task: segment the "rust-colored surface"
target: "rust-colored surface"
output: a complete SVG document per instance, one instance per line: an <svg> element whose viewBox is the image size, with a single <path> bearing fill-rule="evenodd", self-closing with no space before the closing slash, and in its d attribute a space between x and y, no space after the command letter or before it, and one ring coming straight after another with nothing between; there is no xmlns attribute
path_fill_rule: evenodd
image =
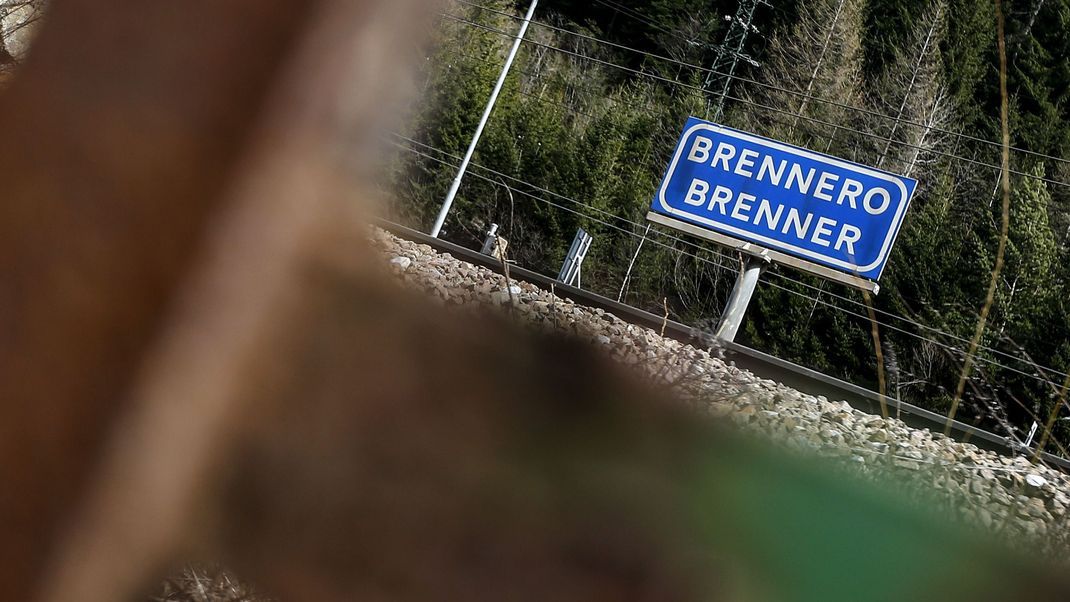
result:
<svg viewBox="0 0 1070 602"><path fill-rule="evenodd" d="M0 499L0 588L9 599L24 600L65 518L84 490L90 470L132 378L190 262L206 220L216 206L269 90L315 3L277 0L171 1L56 0L31 57L0 97L0 318L0 483L4 484Z"/></svg>
<svg viewBox="0 0 1070 602"><path fill-rule="evenodd" d="M185 552L222 558L269 591L291 600L494 598L521 591L528 600L681 599L689 581L672 574L669 523L641 524L606 503L628 498L630 483L646 489L633 503L650 516L672 493L657 477L671 447L640 433L679 422L661 409L628 404L637 391L582 347L515 334L509 325L456 318L403 295L371 267L350 185L331 167L340 124L371 133L383 104L376 87L405 66L382 54L392 41L418 35L418 20L399 19L390 2L113 2L57 0L32 56L0 100L4 204L0 208L0 321L0 481L13 485L0 498L6 536L0 542L0 585L11 600L115 600L152 585L158 571ZM648 466L632 483L602 476L591 467L607 461ZM615 427L605 442L588 437L605 420Z"/></svg>

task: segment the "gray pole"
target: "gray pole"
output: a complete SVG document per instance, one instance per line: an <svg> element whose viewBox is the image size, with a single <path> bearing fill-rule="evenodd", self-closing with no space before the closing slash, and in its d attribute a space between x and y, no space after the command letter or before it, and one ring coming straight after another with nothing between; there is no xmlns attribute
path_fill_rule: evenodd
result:
<svg viewBox="0 0 1070 602"><path fill-rule="evenodd" d="M430 233L432 237L438 237L449 212L483 131L492 112L498 97L533 16L539 0L532 0L531 4L510 51L472 140Z"/></svg>
<svg viewBox="0 0 1070 602"><path fill-rule="evenodd" d="M744 318L746 311L761 274L764 270L766 263L763 259L756 257L747 257L744 266L737 279L722 316L716 335L718 339L727 342L733 342Z"/></svg>
<svg viewBox="0 0 1070 602"><path fill-rule="evenodd" d="M630 262L621 286L617 301L621 303L630 280L633 268L650 231L651 226L648 224L644 233L636 249Z"/></svg>

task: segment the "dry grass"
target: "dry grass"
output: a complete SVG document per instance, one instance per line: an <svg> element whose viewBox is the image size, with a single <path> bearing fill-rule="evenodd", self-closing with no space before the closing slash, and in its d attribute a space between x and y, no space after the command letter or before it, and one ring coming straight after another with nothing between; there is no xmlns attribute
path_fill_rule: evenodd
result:
<svg viewBox="0 0 1070 602"><path fill-rule="evenodd" d="M221 569L215 568L187 567L176 577L166 580L162 585L158 594L150 598L150 602L272 602L269 598L263 597L246 584L242 583Z"/></svg>

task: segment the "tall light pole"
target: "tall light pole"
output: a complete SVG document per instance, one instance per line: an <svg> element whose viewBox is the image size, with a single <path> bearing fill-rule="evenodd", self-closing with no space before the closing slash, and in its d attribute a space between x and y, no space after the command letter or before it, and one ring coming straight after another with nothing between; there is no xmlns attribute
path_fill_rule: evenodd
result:
<svg viewBox="0 0 1070 602"><path fill-rule="evenodd" d="M496 84L492 92L481 119L457 173L454 179L430 233L432 237L438 237L448 214L451 208L475 150L495 105L527 30L537 6L539 0L532 0L529 8L515 39Z"/></svg>

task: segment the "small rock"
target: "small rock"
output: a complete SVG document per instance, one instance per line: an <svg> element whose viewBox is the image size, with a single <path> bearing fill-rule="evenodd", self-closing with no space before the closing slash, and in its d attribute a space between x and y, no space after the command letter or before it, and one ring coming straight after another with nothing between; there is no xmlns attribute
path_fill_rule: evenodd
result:
<svg viewBox="0 0 1070 602"><path fill-rule="evenodd" d="M863 422L864 426L868 428L876 428L880 427L884 425L884 418L877 416L872 416Z"/></svg>
<svg viewBox="0 0 1070 602"><path fill-rule="evenodd" d="M516 297L507 290L500 290L492 293L491 296L491 301L498 305L507 305L511 303L516 303Z"/></svg>
<svg viewBox="0 0 1070 602"><path fill-rule="evenodd" d="M885 430L877 430L872 433L869 437L869 441L873 442L882 443L887 443L890 438L888 432Z"/></svg>
<svg viewBox="0 0 1070 602"><path fill-rule="evenodd" d="M719 403L714 402L709 404L708 410L711 415L717 418L722 418L735 412L735 408L729 404Z"/></svg>
<svg viewBox="0 0 1070 602"><path fill-rule="evenodd" d="M570 333L603 346L613 358L671 383L676 382L684 399L710 415L726 417L751 431L758 431L791 448L811 450L858 467L857 473L878 481L887 469L919 471L915 476L900 475L903 484L912 483L906 495L917 498L921 487L960 507L963 518L989 530L1006 522L1015 532L1053 535L1054 547L1070 543L1066 528L1070 512L1070 478L1028 463L1028 458L1009 458L930 432L909 427L902 421L859 412L844 402L805 394L776 382L759 378L726 359L718 350L712 352L659 337L657 331L629 324L613 314L557 297L529 283L504 280L501 275L372 228L373 245L404 284L422 291L444 304L515 304L514 316L530 324Z"/></svg>
<svg viewBox="0 0 1070 602"><path fill-rule="evenodd" d="M921 461L925 459L923 454L919 451L915 450L906 450L900 453L902 456L913 460Z"/></svg>

